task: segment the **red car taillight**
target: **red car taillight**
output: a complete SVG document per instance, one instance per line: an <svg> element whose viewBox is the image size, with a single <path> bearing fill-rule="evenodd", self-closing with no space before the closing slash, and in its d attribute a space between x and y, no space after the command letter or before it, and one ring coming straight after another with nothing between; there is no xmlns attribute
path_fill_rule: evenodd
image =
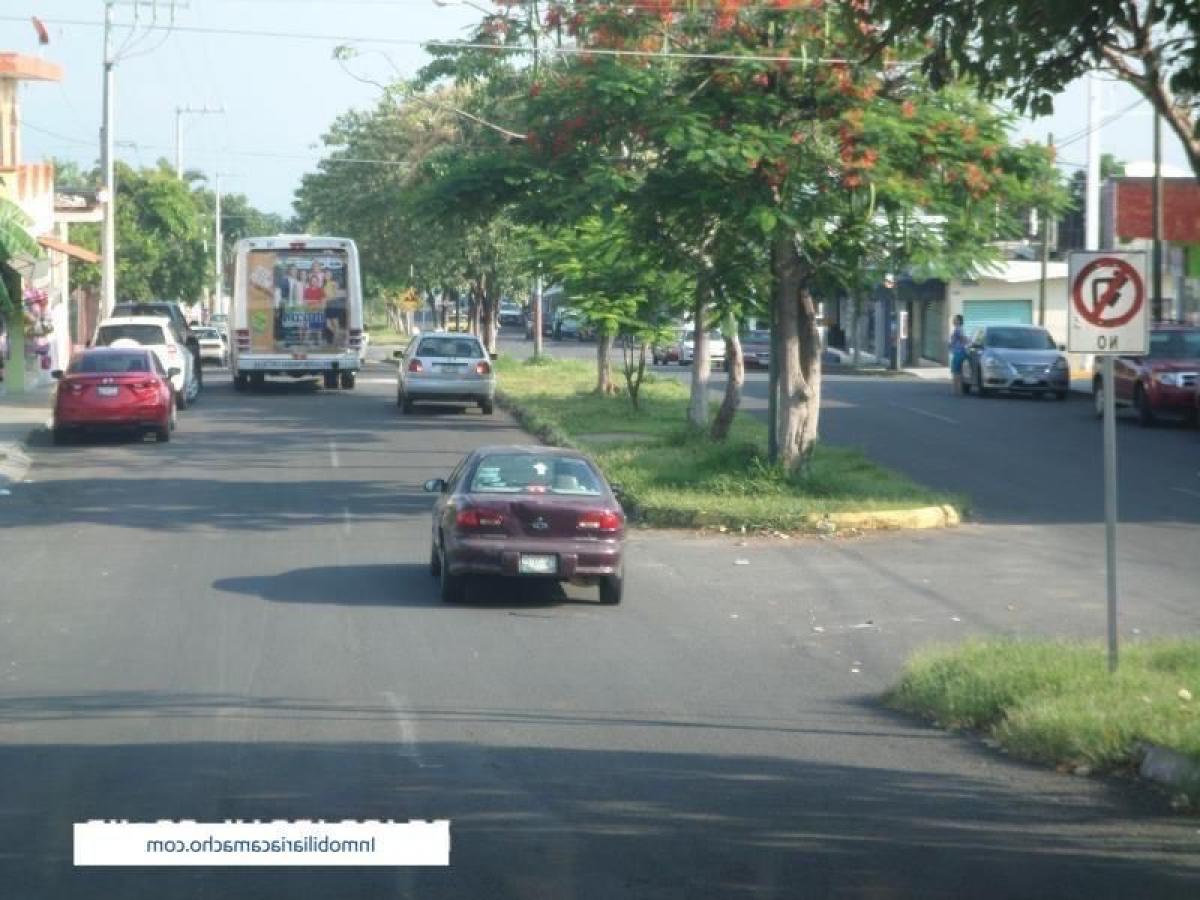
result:
<svg viewBox="0 0 1200 900"><path fill-rule="evenodd" d="M491 371L490 365L485 361L481 361L476 364L475 369L476 373L480 375L488 375Z"/></svg>
<svg viewBox="0 0 1200 900"><path fill-rule="evenodd" d="M159 387L159 382L152 380L146 380L130 384L129 387L135 391L140 393L155 390Z"/></svg>
<svg viewBox="0 0 1200 900"><path fill-rule="evenodd" d="M470 507L458 511L455 522L457 528L461 530L469 530L481 528L498 527L503 524L503 516L498 512L489 510Z"/></svg>
<svg viewBox="0 0 1200 900"><path fill-rule="evenodd" d="M612 533L618 531L621 526L621 518L617 513L609 511L583 513L577 524L577 530L599 533Z"/></svg>
<svg viewBox="0 0 1200 900"><path fill-rule="evenodd" d="M423 371L422 363L418 359L414 359L409 362L407 369L410 372L418 373Z"/></svg>

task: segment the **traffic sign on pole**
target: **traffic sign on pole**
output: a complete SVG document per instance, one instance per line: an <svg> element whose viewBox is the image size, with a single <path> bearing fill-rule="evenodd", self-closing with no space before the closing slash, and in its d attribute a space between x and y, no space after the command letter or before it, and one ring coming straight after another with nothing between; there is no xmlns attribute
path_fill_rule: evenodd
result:
<svg viewBox="0 0 1200 900"><path fill-rule="evenodd" d="M1108 355L1139 355L1147 352L1149 323L1145 271L1145 254L1141 252L1073 252L1069 258L1068 349L1072 352Z"/></svg>

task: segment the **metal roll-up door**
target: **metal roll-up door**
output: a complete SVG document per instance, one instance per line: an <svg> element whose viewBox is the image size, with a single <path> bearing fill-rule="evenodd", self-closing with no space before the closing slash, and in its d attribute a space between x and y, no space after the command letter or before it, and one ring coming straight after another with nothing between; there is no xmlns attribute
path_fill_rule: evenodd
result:
<svg viewBox="0 0 1200 900"><path fill-rule="evenodd" d="M993 325L1022 324L1032 324L1032 300L966 300L963 304L964 329L969 338L978 328Z"/></svg>

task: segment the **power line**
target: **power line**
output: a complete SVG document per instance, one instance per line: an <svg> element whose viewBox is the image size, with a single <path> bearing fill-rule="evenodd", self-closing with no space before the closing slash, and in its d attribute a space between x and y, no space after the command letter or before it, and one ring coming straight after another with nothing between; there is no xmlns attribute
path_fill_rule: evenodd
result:
<svg viewBox="0 0 1200 900"><path fill-rule="evenodd" d="M533 47L462 41L424 40L297 32L285 32L177 25L170 26L154 25L144 27L148 30L172 30L177 33L185 33L346 43L377 44L453 50L483 50L520 55L533 54ZM850 65L850 60L838 58L821 58L804 60L797 56L638 50L603 48L541 46L539 52L569 56L659 59L679 59L736 62L808 64L821 65ZM47 19L47 24L102 28L104 23L90 20ZM25 17L0 16L0 21L25 22Z"/></svg>
<svg viewBox="0 0 1200 900"><path fill-rule="evenodd" d="M1090 134L1103 128L1121 118L1146 101L1145 98L1140 97L1129 105L1103 119L1096 125L1091 128L1085 128L1070 135L1055 145L1059 149L1082 140Z"/></svg>

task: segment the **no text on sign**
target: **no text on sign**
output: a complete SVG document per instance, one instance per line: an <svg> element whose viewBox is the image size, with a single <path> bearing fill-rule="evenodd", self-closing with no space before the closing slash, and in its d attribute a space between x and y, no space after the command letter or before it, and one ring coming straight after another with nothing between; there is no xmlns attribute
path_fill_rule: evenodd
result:
<svg viewBox="0 0 1200 900"><path fill-rule="evenodd" d="M1071 253L1069 261L1068 349L1073 352L1100 354L1144 354L1148 345L1148 327L1145 266L1145 254L1141 252L1124 252L1103 251Z"/></svg>

